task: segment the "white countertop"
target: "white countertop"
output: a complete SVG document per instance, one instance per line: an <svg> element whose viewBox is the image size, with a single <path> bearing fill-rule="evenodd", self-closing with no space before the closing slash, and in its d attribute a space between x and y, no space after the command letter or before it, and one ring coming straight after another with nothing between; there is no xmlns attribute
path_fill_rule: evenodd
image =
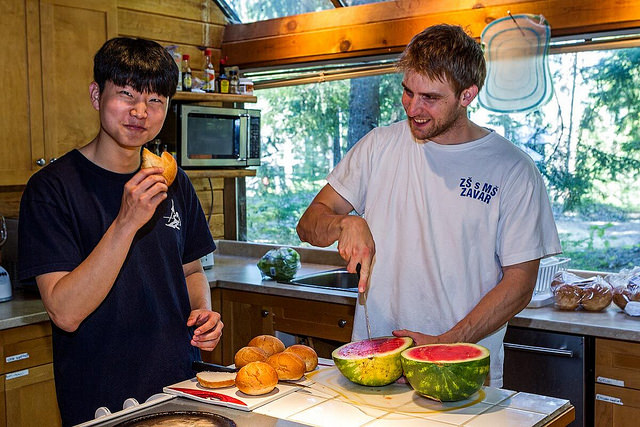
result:
<svg viewBox="0 0 640 427"><path fill-rule="evenodd" d="M306 387L300 387L297 391L254 409L256 413L308 425L333 427L342 426L426 426L438 427L465 426L485 427L506 426L543 426L572 408L568 400L554 398L489 387L484 387L465 401L441 403L421 396L414 392L408 384L393 384L383 387L367 387L353 384L339 374L334 366L324 366L311 375Z"/></svg>

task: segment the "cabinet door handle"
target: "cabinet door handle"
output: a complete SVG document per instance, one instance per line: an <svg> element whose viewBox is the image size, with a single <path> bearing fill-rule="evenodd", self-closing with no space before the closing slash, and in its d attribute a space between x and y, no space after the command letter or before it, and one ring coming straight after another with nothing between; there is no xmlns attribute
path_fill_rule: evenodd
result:
<svg viewBox="0 0 640 427"><path fill-rule="evenodd" d="M56 161L57 159L58 158L54 157L50 159L50 163L52 163Z"/></svg>
<svg viewBox="0 0 640 427"><path fill-rule="evenodd" d="M261 317L265 318L266 317L269 315L269 311L266 310L262 310L261 313Z"/></svg>
<svg viewBox="0 0 640 427"><path fill-rule="evenodd" d="M44 158L40 158L35 161L36 165L40 166L44 166L46 164L46 160Z"/></svg>
<svg viewBox="0 0 640 427"><path fill-rule="evenodd" d="M522 351L540 354L551 355L570 358L574 356L574 352L570 350L533 346L517 344L509 343L504 341L504 347L511 350Z"/></svg>
<svg viewBox="0 0 640 427"><path fill-rule="evenodd" d="M347 321L343 319L340 319L338 322L338 326L341 328L343 328L347 325Z"/></svg>

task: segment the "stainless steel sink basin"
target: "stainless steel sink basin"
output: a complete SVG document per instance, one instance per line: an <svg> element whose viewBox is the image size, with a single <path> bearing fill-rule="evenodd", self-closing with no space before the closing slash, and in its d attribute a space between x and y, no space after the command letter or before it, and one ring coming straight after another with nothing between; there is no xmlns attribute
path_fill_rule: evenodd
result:
<svg viewBox="0 0 640 427"><path fill-rule="evenodd" d="M337 269L296 277L286 283L303 286L307 286L328 289L336 289L357 292L358 288L358 274L354 273L350 273L345 269Z"/></svg>

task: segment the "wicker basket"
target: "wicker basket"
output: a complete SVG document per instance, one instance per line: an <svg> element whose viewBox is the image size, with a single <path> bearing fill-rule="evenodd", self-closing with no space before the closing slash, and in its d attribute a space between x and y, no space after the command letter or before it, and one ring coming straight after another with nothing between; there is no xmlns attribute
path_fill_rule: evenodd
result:
<svg viewBox="0 0 640 427"><path fill-rule="evenodd" d="M570 258L553 257L545 258L540 261L536 285L534 289L534 295L539 294L550 293L550 285L555 274L559 271L567 269L567 265L570 261Z"/></svg>

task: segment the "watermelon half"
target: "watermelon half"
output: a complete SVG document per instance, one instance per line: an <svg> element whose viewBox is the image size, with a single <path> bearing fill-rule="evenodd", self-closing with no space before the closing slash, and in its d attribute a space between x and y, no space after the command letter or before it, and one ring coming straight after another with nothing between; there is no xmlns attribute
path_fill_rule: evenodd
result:
<svg viewBox="0 0 640 427"><path fill-rule="evenodd" d="M402 376L402 363L400 359L401 352L413 345L413 340L408 337L380 337L346 344L332 351L332 357L339 371L348 379L357 384L368 386L382 386L392 383Z"/></svg>
<svg viewBox="0 0 640 427"><path fill-rule="evenodd" d="M490 362L490 353L488 349L480 345L468 343L456 343L452 344L436 344L417 346L403 351L401 357L404 374L411 385L420 395L439 401L456 401L466 399L481 388L489 372Z"/></svg>

